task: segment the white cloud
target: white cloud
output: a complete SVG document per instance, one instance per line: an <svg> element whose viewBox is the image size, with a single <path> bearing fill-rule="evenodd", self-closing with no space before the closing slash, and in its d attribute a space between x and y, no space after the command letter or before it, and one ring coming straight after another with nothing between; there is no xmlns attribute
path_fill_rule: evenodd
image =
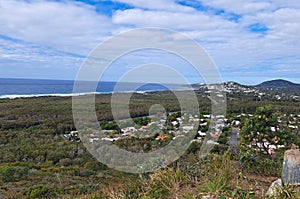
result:
<svg viewBox="0 0 300 199"><path fill-rule="evenodd" d="M248 14L260 12L268 9L272 8L272 4L268 1L255 1L247 0L243 1L239 0L228 0L224 1L216 0L208 0L210 1L203 0L199 0L205 5L210 6L214 8L221 9L226 10L224 11L231 12L237 14Z"/></svg>
<svg viewBox="0 0 300 199"><path fill-rule="evenodd" d="M181 12L189 12L194 11L194 8L177 4L172 0L154 0L156 1L150 0L116 0L114 1L125 3L136 7L137 8L149 9L154 10L172 11L176 12L180 11Z"/></svg>
<svg viewBox="0 0 300 199"><path fill-rule="evenodd" d="M29 43L17 41L12 41L5 39L0 39L0 65L1 77L12 77L41 78L64 79L74 79L78 69L83 60L81 56L72 55L53 49Z"/></svg>
<svg viewBox="0 0 300 199"><path fill-rule="evenodd" d="M113 35L130 28L153 27L169 28L182 32L202 45L221 69L227 77L231 72L242 70L249 72L244 74L256 75L259 67L267 67L274 72L268 74L275 76L276 72L285 70L284 76L290 71L291 75L296 73L292 71L299 67L300 61L299 57L300 47L300 5L299 0L274 0L270 1L260 0L247 0L243 1L231 0L199 0L203 5L208 6L211 10L198 10L192 7L177 4L175 0L159 0L155 1L145 0L114 0L133 6L133 9L119 10L113 12L111 17L97 13L96 8L91 5L69 0L55 1L29 0L24 1L18 0L0 1L0 36L4 35L51 48L38 48L19 46L12 42L6 44L4 39L0 48L0 60L30 61L53 64L53 59L58 60L63 59L66 65L73 65L77 60L71 55L57 52L64 51L87 55L90 50L101 41ZM262 24L268 29L264 33L250 31L249 26L255 24ZM227 19L230 14L237 15L235 20ZM223 14L215 14L213 11L225 10ZM11 49L5 48L8 44ZM44 56L41 51L47 52Z"/></svg>
<svg viewBox="0 0 300 199"><path fill-rule="evenodd" d="M68 58L73 60L80 59L84 59L78 55L74 54L74 55L55 50L54 49L41 46L25 42L18 41L18 42L0 38L0 57L1 61L3 61L7 59L7 61L12 61L37 62L45 63L50 62L57 61L57 63L60 59L62 65L64 65L64 60L65 62L67 57Z"/></svg>
<svg viewBox="0 0 300 199"><path fill-rule="evenodd" d="M47 1L27 1L9 0L9 1L0 1L0 34L7 35L14 38L54 47L60 50L86 54L96 44L104 38L111 35L111 33L116 27L113 25L108 17L100 15L96 12L94 7L85 4L68 1L61 2Z"/></svg>
<svg viewBox="0 0 300 199"><path fill-rule="evenodd" d="M139 9L129 9L131 10L119 11L115 12L112 19L114 23L123 25L128 24L133 25L139 27L159 27L170 28L180 30L205 30L210 29L210 30L226 28L233 28L237 25L235 23L225 20L220 17L216 16L210 16L200 12L192 12L188 13L184 12L154 11L147 11Z"/></svg>
<svg viewBox="0 0 300 199"><path fill-rule="evenodd" d="M300 29L300 9L284 8L283 9L279 9L272 13L265 13L259 14L257 15L257 19L261 21L267 25L270 28L269 37L273 37L275 39L283 39L287 42L292 42L289 44L297 45L297 44L293 42L297 42L299 45L300 37L300 33L299 35Z"/></svg>

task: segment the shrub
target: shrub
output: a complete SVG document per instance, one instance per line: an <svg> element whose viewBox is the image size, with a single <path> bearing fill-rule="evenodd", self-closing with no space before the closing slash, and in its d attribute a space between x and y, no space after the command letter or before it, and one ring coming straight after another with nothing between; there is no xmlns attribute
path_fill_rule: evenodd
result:
<svg viewBox="0 0 300 199"><path fill-rule="evenodd" d="M12 166L1 166L0 168L0 172L1 180L4 182L11 182L22 179L24 176L28 174L28 167Z"/></svg>
<svg viewBox="0 0 300 199"><path fill-rule="evenodd" d="M273 176L280 177L282 169L282 156L284 155L277 153L278 157L275 159L269 159L269 157L264 154L258 153L256 153L250 150L243 150L241 151L240 160L243 170L249 173L256 174L264 176Z"/></svg>
<svg viewBox="0 0 300 199"><path fill-rule="evenodd" d="M206 157L202 166L202 169L205 170L203 178L203 182L198 188L198 190L202 191L202 192L215 194L231 188L230 183L230 179L231 181L234 177L236 173L236 169L233 165L231 159L230 161L230 156L227 152L222 156L214 154L211 154Z"/></svg>
<svg viewBox="0 0 300 199"><path fill-rule="evenodd" d="M53 197L53 192L47 187L43 185L39 185L41 186L38 186L31 188L27 191L25 193L26 198L29 199L36 199L45 198L47 199Z"/></svg>
<svg viewBox="0 0 300 199"><path fill-rule="evenodd" d="M62 166L70 166L72 164L72 160L69 158L62 158L64 159L60 159L58 164Z"/></svg>
<svg viewBox="0 0 300 199"><path fill-rule="evenodd" d="M170 197L174 198L178 198L178 196L181 192L181 188L185 186L189 181L189 180L188 176L179 169L169 168L165 169L162 169L157 171L150 175L150 180L144 184L146 190L145 195L146 198L165 198Z"/></svg>

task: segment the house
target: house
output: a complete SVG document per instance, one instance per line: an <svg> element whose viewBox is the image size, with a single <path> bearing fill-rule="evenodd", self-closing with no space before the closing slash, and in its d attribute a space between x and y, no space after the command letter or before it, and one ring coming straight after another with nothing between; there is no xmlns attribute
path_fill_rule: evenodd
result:
<svg viewBox="0 0 300 199"><path fill-rule="evenodd" d="M75 141L79 142L80 140L78 133L78 131L72 131L68 134L64 134L63 136L67 139L72 142L76 142Z"/></svg>
<svg viewBox="0 0 300 199"><path fill-rule="evenodd" d="M140 126L142 127L139 129L144 130L148 129L148 126L142 125L144 126Z"/></svg>
<svg viewBox="0 0 300 199"><path fill-rule="evenodd" d="M207 126L208 124L209 123L205 122L201 124L199 125L201 126Z"/></svg>
<svg viewBox="0 0 300 199"><path fill-rule="evenodd" d="M169 138L169 136L167 135L165 136L158 136L157 135L156 140L164 140Z"/></svg>
<svg viewBox="0 0 300 199"><path fill-rule="evenodd" d="M204 132L198 131L199 136L201 137L205 137L206 136L206 132Z"/></svg>
<svg viewBox="0 0 300 199"><path fill-rule="evenodd" d="M184 125L186 126L182 126L182 129L185 131L190 131L194 129L194 126L192 125Z"/></svg>
<svg viewBox="0 0 300 199"><path fill-rule="evenodd" d="M161 123L165 123L167 121L165 119L161 119L160 121Z"/></svg>
<svg viewBox="0 0 300 199"><path fill-rule="evenodd" d="M189 122L197 122L201 119L197 118L193 118L189 119Z"/></svg>
<svg viewBox="0 0 300 199"><path fill-rule="evenodd" d="M207 144L219 145L219 143L211 140L209 140L208 139Z"/></svg>
<svg viewBox="0 0 300 199"><path fill-rule="evenodd" d="M115 138L110 138L104 137L106 138L101 138L102 141L107 141L111 142L115 141Z"/></svg>
<svg viewBox="0 0 300 199"><path fill-rule="evenodd" d="M106 141L113 142L116 140L119 140L120 138L121 137L114 138L110 138L104 137L106 138L101 138L102 141Z"/></svg>
<svg viewBox="0 0 300 199"><path fill-rule="evenodd" d="M89 142L92 143L95 141L97 141L101 139L99 138L91 138L90 137Z"/></svg>
<svg viewBox="0 0 300 199"><path fill-rule="evenodd" d="M238 126L241 122L238 120L234 120L233 122L232 120L232 125Z"/></svg>
<svg viewBox="0 0 300 199"><path fill-rule="evenodd" d="M293 125L289 125L289 128L296 129L298 129L298 127Z"/></svg>
<svg viewBox="0 0 300 199"><path fill-rule="evenodd" d="M213 139L217 140L219 138L220 134L221 133L210 133L210 135Z"/></svg>
<svg viewBox="0 0 300 199"><path fill-rule="evenodd" d="M125 127L127 128L122 128L121 131L125 134L131 134L137 130L133 127Z"/></svg>
<svg viewBox="0 0 300 199"><path fill-rule="evenodd" d="M132 135L132 133L130 132L125 132L121 135L124 137L127 137Z"/></svg>
<svg viewBox="0 0 300 199"><path fill-rule="evenodd" d="M70 134L70 136L78 137L78 131L71 131Z"/></svg>
<svg viewBox="0 0 300 199"><path fill-rule="evenodd" d="M173 126L175 126L179 123L177 121L173 121L171 122Z"/></svg>
<svg viewBox="0 0 300 199"><path fill-rule="evenodd" d="M104 130L106 129L100 131L102 132L100 133L105 134L109 134L115 131L113 130Z"/></svg>

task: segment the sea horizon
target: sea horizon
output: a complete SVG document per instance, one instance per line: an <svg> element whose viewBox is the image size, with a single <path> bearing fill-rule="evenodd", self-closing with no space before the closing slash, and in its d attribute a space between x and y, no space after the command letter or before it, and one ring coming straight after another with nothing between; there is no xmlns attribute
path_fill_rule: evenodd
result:
<svg viewBox="0 0 300 199"><path fill-rule="evenodd" d="M178 84L169 84L161 85L157 83L148 83L141 85L141 83L128 82L124 82L102 81L97 83L97 88L93 93L89 88L85 89L81 92L73 92L75 80L65 80L43 79L34 79L12 78L0 78L0 99L8 98L11 99L19 98L38 97L51 96L66 97L82 95L93 94L106 94L118 92L126 93L130 92L140 93L171 90L176 90L189 89ZM91 81L91 86L95 85ZM118 85L117 89L116 89L115 85Z"/></svg>

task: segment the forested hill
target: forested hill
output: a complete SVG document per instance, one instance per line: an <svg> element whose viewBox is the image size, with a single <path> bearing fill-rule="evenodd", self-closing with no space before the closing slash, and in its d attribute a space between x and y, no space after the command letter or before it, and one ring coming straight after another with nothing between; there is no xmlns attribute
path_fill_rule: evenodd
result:
<svg viewBox="0 0 300 199"><path fill-rule="evenodd" d="M285 80L281 79L277 79L277 80L266 81L260 84L255 86L256 87L262 89L266 89L279 90L284 89L282 90L287 90L300 91L300 84L298 84Z"/></svg>

